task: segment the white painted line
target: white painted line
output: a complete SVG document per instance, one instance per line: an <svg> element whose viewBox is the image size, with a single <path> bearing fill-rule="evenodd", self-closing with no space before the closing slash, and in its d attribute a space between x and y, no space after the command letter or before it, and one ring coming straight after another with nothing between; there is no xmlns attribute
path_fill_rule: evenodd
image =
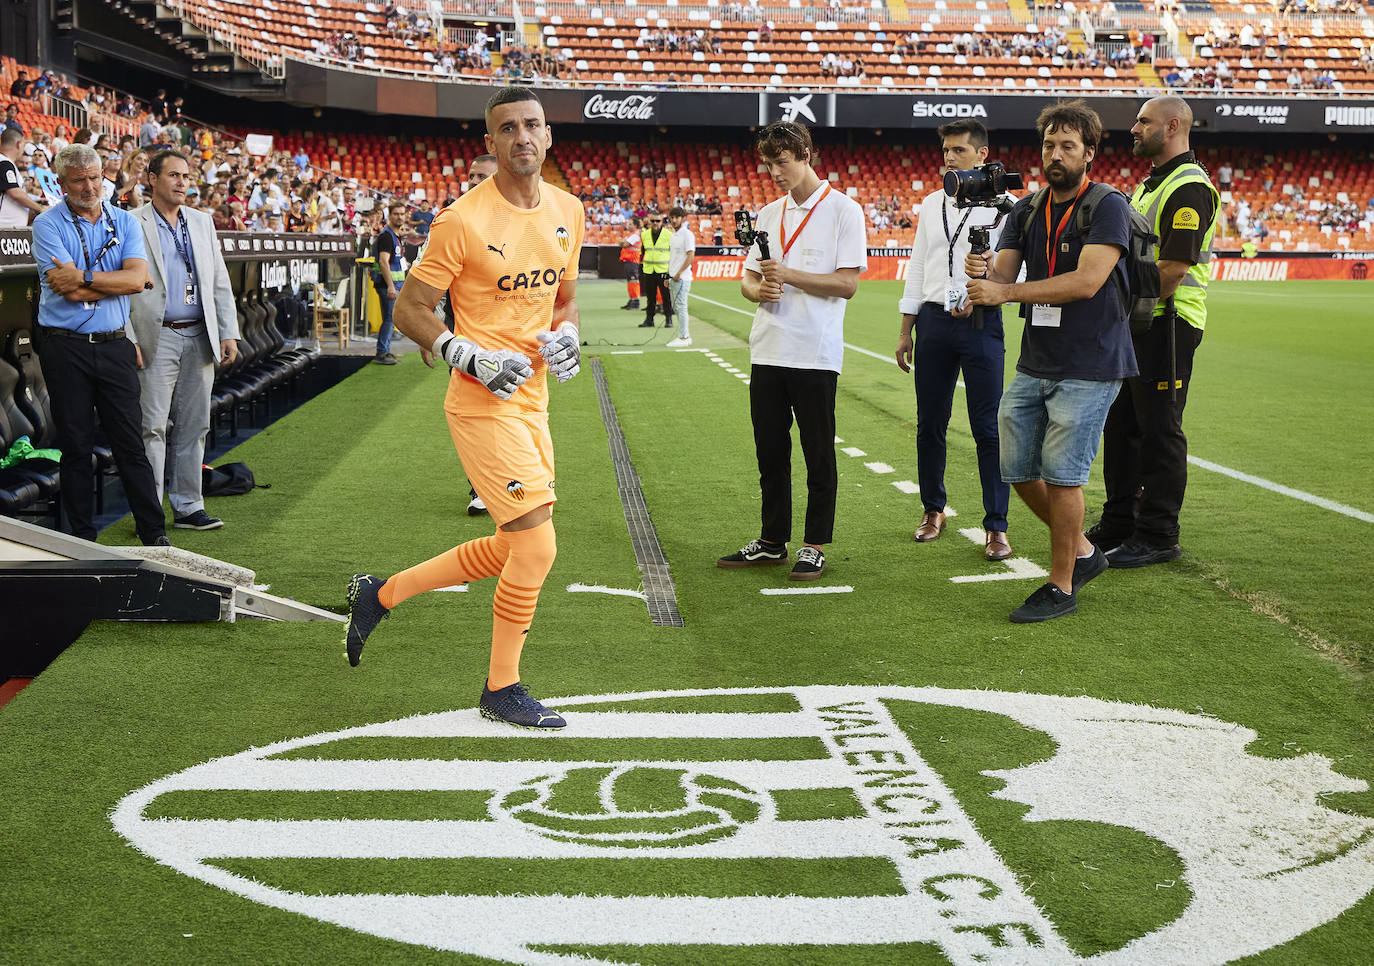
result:
<svg viewBox="0 0 1374 966"><path fill-rule="evenodd" d="M1190 464L1298 500L1369 523L1374 523L1374 515L1367 512L1265 479L1236 470L1190 455L1187 459Z"/></svg>
<svg viewBox="0 0 1374 966"><path fill-rule="evenodd" d="M435 589L438 592L467 592L470 587L466 584L460 584L451 586L443 587Z"/></svg>
<svg viewBox="0 0 1374 966"><path fill-rule="evenodd" d="M738 372L733 373L736 378L747 381L749 377L747 373L736 371Z"/></svg>
<svg viewBox="0 0 1374 966"><path fill-rule="evenodd" d="M743 381L743 385L748 386L752 383L750 381L747 377Z"/></svg>
<svg viewBox="0 0 1374 966"><path fill-rule="evenodd" d="M639 591L619 588L613 588L602 585L586 585L579 583L572 583L566 588L568 592L577 593L597 593L615 596L620 596L636 598L641 600L645 600L645 594Z"/></svg>
<svg viewBox="0 0 1374 966"><path fill-rule="evenodd" d="M972 542L978 545L982 545L984 541L984 531L980 528L961 528L958 532L963 536Z"/></svg>
<svg viewBox="0 0 1374 966"><path fill-rule="evenodd" d="M840 449L842 453L853 458L858 458L867 455L863 450L851 446Z"/></svg>
<svg viewBox="0 0 1374 966"><path fill-rule="evenodd" d="M717 365L723 368L730 368L732 367L730 362L722 360L717 363Z"/></svg>
<svg viewBox="0 0 1374 966"><path fill-rule="evenodd" d="M889 474L895 472L894 468L887 464L880 462L869 462L864 464L870 471L880 475Z"/></svg>
<svg viewBox="0 0 1374 966"><path fill-rule="evenodd" d="M950 581L956 583L965 583L1044 578L1048 576L1048 572L1028 559L1013 557L1001 562L1009 569L1005 572L951 577Z"/></svg>
<svg viewBox="0 0 1374 966"><path fill-rule="evenodd" d="M617 355L625 355L644 354L644 350L613 350L610 354Z"/></svg>
<svg viewBox="0 0 1374 966"><path fill-rule="evenodd" d="M726 371L732 374L738 374L742 371L735 367L731 366L727 368L726 367Z"/></svg>
<svg viewBox="0 0 1374 966"><path fill-rule="evenodd" d="M760 594L770 596L799 595L836 594L853 593L853 587L845 585L843 586L790 588L760 588Z"/></svg>
<svg viewBox="0 0 1374 966"><path fill-rule="evenodd" d="M912 481L906 480L894 481L891 484L900 491L909 495L916 495L920 493L919 486Z"/></svg>
<svg viewBox="0 0 1374 966"><path fill-rule="evenodd" d="M843 439L837 436L834 439L834 443L837 444L843 443L844 441Z"/></svg>

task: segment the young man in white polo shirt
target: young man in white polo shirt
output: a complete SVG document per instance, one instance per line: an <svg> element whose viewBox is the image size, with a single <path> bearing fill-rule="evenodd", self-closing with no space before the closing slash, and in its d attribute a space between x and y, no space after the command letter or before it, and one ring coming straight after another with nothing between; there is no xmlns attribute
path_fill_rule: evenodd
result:
<svg viewBox="0 0 1374 966"><path fill-rule="evenodd" d="M843 321L847 301L856 293L860 276L867 269L865 221L859 205L819 177L811 165L815 154L808 129L794 122L777 122L760 131L755 150L784 196L762 208L756 228L767 233L770 258L764 259L756 243L746 256L742 293L758 305L750 335L751 357L750 399L762 496L761 537L717 562L725 568L786 563L792 526L790 432L795 417L807 469L808 499L802 547L789 576L795 580L817 579L825 570L823 546L832 541L838 475L834 453L836 384L843 358Z"/></svg>

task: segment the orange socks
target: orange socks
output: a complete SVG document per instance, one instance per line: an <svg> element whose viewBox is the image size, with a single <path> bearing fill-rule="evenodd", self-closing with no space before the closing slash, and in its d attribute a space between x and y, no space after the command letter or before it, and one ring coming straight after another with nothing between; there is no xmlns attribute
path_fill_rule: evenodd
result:
<svg viewBox="0 0 1374 966"><path fill-rule="evenodd" d="M424 592L501 574L509 552L508 533L498 530L494 535L470 541L390 578L379 592L379 601L388 609L412 597Z"/></svg>
<svg viewBox="0 0 1374 966"><path fill-rule="evenodd" d="M542 585L556 557L556 542L552 519L532 529L503 533L508 545L508 554L500 574L493 601L493 635L487 687L493 691L519 681L519 660L525 637L530 627Z"/></svg>
<svg viewBox="0 0 1374 966"><path fill-rule="evenodd" d="M487 686L493 691L519 681L519 660L525 637L530 628L542 585L556 557L556 542L552 519L532 529L512 532L498 530L494 535L470 541L390 578L379 592L379 601L389 609L419 593L500 574L493 601L492 645Z"/></svg>
<svg viewBox="0 0 1374 966"><path fill-rule="evenodd" d="M638 280L627 282L627 287L628 297L631 299L638 299L641 295L641 284Z"/></svg>

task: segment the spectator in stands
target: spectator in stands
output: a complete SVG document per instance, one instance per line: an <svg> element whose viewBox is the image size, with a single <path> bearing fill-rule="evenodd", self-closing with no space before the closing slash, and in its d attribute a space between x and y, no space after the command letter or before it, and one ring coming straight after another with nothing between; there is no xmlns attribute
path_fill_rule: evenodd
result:
<svg viewBox="0 0 1374 966"><path fill-rule="evenodd" d="M867 266L863 212L857 203L822 180L813 167L816 154L808 129L793 122L776 122L760 131L756 153L784 197L765 206L758 216L758 230L766 231L771 242L770 259L753 245L746 258L741 293L757 306L750 337L751 356L750 403L762 500L761 537L716 562L726 568L785 563L792 526L790 430L795 418L807 468L808 499L802 547L789 576L797 581L817 579L825 572L824 546L832 542L838 478L834 452L836 387L842 359L844 310Z"/></svg>
<svg viewBox="0 0 1374 966"><path fill-rule="evenodd" d="M145 118L140 128L139 143L139 148L146 148L155 144L159 139L161 132L161 116L149 113Z"/></svg>
<svg viewBox="0 0 1374 966"><path fill-rule="evenodd" d="M97 152L102 160L102 173L104 188L104 198L106 202L114 203L119 184L122 166L121 157L115 152Z"/></svg>
<svg viewBox="0 0 1374 966"><path fill-rule="evenodd" d="M0 228L26 227L29 223L31 213L36 216L45 210L43 205L33 200L24 188L24 178L20 168L24 139L20 131L6 128L0 135Z"/></svg>
<svg viewBox="0 0 1374 966"><path fill-rule="evenodd" d="M1290 89L1295 91L1304 85L1302 75L1296 67L1291 67L1287 75L1286 82Z"/></svg>
<svg viewBox="0 0 1374 966"><path fill-rule="evenodd" d="M297 169L302 175L309 171L310 165L310 159L303 146L292 159Z"/></svg>
<svg viewBox="0 0 1374 966"><path fill-rule="evenodd" d="M18 120L18 104L11 103L7 106L3 126L3 130L17 130L22 137L25 133L22 125Z"/></svg>
<svg viewBox="0 0 1374 966"><path fill-rule="evenodd" d="M1001 309L984 309L980 328L972 324L973 309L967 302L967 276L962 268L970 247L967 228L990 228L990 244L996 249L1001 227L991 227L1002 219L993 208L957 209L941 187L922 199L904 293L898 304L902 322L895 356L901 370L914 373L917 410L917 460L923 515L913 537L918 543L938 540L946 527L946 437L956 385L962 371L970 426L975 441L984 510L984 558L998 561L1011 556L1007 519L1010 489L1000 476L997 412L1002 393L1005 352ZM947 171L967 171L984 162L988 154L988 132L980 121L969 119L950 122L937 130Z"/></svg>
<svg viewBox="0 0 1374 966"><path fill-rule="evenodd" d="M1051 578L1010 615L1014 623L1044 622L1077 611L1077 589L1107 569L1106 556L1083 535L1083 487L1098 447L1107 412L1124 379L1138 374L1125 310L1117 291L1124 282L1119 266L1130 241L1130 208L1123 195L1107 192L1094 204L1086 231L1069 215L1088 188L1087 172L1095 159L1102 136L1100 117L1080 100L1048 106L1036 120L1042 143L1042 165L1050 190L1021 198L1008 218L995 255L967 257L970 302L991 307L1013 301L1023 303L1027 317L1015 379L1003 394L998 417L1001 475L1050 529L1052 558ZM1024 240L1057 237L1048 247ZM1024 261L1027 282L1014 283Z"/></svg>
<svg viewBox="0 0 1374 966"><path fill-rule="evenodd" d="M265 219L274 214L280 214L286 205L285 199L279 183L279 170L274 167L268 167L263 173L249 200L248 210L255 220Z"/></svg>
<svg viewBox="0 0 1374 966"><path fill-rule="evenodd" d="M67 200L38 216L33 229L33 256L43 274L38 315L43 366L48 385L61 460L61 499L70 531L80 539L96 539L93 516L95 411L108 438L143 544L169 544L154 477L141 442L138 369L144 361L137 345L126 337L130 296L141 291L148 279L146 247L135 216L103 204L99 156L89 146L71 145L57 156L55 170Z"/></svg>
<svg viewBox="0 0 1374 966"><path fill-rule="evenodd" d="M31 97L32 82L28 77L27 72L25 68L19 68L17 79L11 85L9 92L11 97L27 99Z"/></svg>
<svg viewBox="0 0 1374 966"><path fill-rule="evenodd" d="M309 220L305 211L300 197L292 197L285 215L285 230L289 233L300 233L310 231Z"/></svg>
<svg viewBox="0 0 1374 966"><path fill-rule="evenodd" d="M409 216L409 222L413 229L414 233L422 239L427 238L435 213L431 208L430 201L426 198L421 200L419 208Z"/></svg>
<svg viewBox="0 0 1374 966"><path fill-rule="evenodd" d="M128 159L121 172L120 179L115 192L115 205L130 210L142 207L145 201L144 194L144 180L147 164L147 155L140 151Z"/></svg>
<svg viewBox="0 0 1374 966"><path fill-rule="evenodd" d="M135 212L144 243L152 255L149 275L152 285L131 298L130 323L144 360L139 372L143 444L161 502L165 469L170 461L169 495L175 528L203 530L219 529L223 522L206 514L201 488L205 441L210 425L210 406L215 362L227 366L235 362L239 335L236 310L228 274L211 217L191 207L192 171L185 159L173 151L157 153L149 162L150 203Z"/></svg>

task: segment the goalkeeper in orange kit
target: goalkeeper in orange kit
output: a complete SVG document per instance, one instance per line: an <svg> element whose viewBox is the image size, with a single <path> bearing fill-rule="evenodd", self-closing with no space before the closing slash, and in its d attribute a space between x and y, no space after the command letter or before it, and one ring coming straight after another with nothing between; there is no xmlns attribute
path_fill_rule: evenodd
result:
<svg viewBox="0 0 1374 966"><path fill-rule="evenodd" d="M541 589L556 555L553 521L554 459L547 414L547 372L563 383L577 374L580 363L576 280L585 216L579 199L543 181L539 175L552 138L540 100L531 89L511 87L499 90L486 105L486 146L499 162L496 174L469 191L433 219L426 256L413 266L395 306L395 326L419 345L426 364L439 356L452 370L444 407L450 432L467 476L498 526L495 534L465 543L384 581L371 575L354 575L348 589L349 613L346 646L349 664L358 665L366 639L393 607L422 592L496 576L490 664L478 707L485 717L529 728L562 728L564 719L535 700L520 681L519 660ZM432 311L446 290L456 316L452 335Z"/></svg>

